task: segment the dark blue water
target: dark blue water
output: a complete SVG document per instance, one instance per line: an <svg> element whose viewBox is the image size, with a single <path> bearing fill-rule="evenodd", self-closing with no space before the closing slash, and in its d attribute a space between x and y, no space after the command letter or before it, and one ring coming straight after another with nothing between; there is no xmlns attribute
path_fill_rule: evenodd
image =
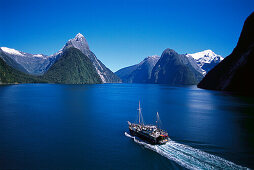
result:
<svg viewBox="0 0 254 170"><path fill-rule="evenodd" d="M199 168L203 169L216 168L240 168L245 167L254 168L254 99L236 96L225 93L198 89L193 86L187 87L172 87L165 85L131 84L72 85L28 84L26 85L14 85L0 86L0 169L36 169L40 168L51 169L126 169L166 169ZM135 121L137 116L138 100L141 101L143 116L146 123L153 123L157 110L162 120L162 127L168 131L172 141L163 146L151 146L134 139L127 134L128 130L127 121Z"/></svg>

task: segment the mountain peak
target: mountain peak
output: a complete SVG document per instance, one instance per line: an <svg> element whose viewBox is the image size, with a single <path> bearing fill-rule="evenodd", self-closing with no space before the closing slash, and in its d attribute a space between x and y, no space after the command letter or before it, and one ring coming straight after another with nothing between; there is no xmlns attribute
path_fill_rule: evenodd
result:
<svg viewBox="0 0 254 170"><path fill-rule="evenodd" d="M137 65L142 65L144 63L148 63L154 66L160 58L158 55L154 55L146 57L143 61L142 61Z"/></svg>
<svg viewBox="0 0 254 170"><path fill-rule="evenodd" d="M199 52L191 54L187 54L187 57L191 56L192 57L196 60L200 59L201 58L207 57L211 59L213 59L217 56L220 56L216 54L211 50L209 49L207 50L206 50Z"/></svg>
<svg viewBox="0 0 254 170"><path fill-rule="evenodd" d="M72 39L68 40L68 41L65 46L64 48L66 48L73 47L78 49L84 53L86 55L87 55L89 51L89 47L87 42L84 36L80 33L79 33Z"/></svg>
<svg viewBox="0 0 254 170"><path fill-rule="evenodd" d="M192 59L194 59L199 67L203 70L202 73L204 75L209 71L216 65L224 59L222 56L215 54L212 50L208 49L203 51L191 54L187 54L186 56L191 60Z"/></svg>
<svg viewBox="0 0 254 170"><path fill-rule="evenodd" d="M57 54L61 53L66 49L73 47L79 50L86 56L90 59L94 66L103 83L114 82L121 82L121 80L110 70L99 60L97 58L93 52L91 50L90 52L89 46L84 36L80 33L79 33L72 39L68 40L62 51L61 49Z"/></svg>
<svg viewBox="0 0 254 170"><path fill-rule="evenodd" d="M80 33L78 33L75 37L74 39L77 40L81 40L86 38Z"/></svg>
<svg viewBox="0 0 254 170"><path fill-rule="evenodd" d="M79 33L74 37L85 37L80 33Z"/></svg>
<svg viewBox="0 0 254 170"><path fill-rule="evenodd" d="M212 50L208 49L206 50L202 51L204 52L209 53L214 53Z"/></svg>
<svg viewBox="0 0 254 170"><path fill-rule="evenodd" d="M209 49L207 50L201 51L208 56L217 56L217 54L216 54L211 50Z"/></svg>
<svg viewBox="0 0 254 170"><path fill-rule="evenodd" d="M165 49L163 53L177 53L172 49L168 48L166 49Z"/></svg>
<svg viewBox="0 0 254 170"><path fill-rule="evenodd" d="M169 48L165 49L161 55L160 59L161 57L161 59L164 58L168 58L169 59L170 58L171 59L176 57L176 59L178 55L179 57L179 54L175 51L172 49Z"/></svg>

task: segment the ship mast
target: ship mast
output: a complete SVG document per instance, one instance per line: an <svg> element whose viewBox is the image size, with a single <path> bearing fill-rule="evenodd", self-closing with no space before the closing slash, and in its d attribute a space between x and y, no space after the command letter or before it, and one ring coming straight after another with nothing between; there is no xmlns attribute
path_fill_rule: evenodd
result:
<svg viewBox="0 0 254 170"><path fill-rule="evenodd" d="M157 128L160 129L160 125L161 123L159 115L159 113L157 111L156 118L157 118L156 123Z"/></svg>
<svg viewBox="0 0 254 170"><path fill-rule="evenodd" d="M139 109L138 107L139 115L139 125L140 123L140 115L141 111L140 104L140 100L139 102Z"/></svg>
<svg viewBox="0 0 254 170"><path fill-rule="evenodd" d="M138 112L139 110L138 114L139 124L142 125L144 124L143 119L143 117L141 111L140 102L139 100L139 105Z"/></svg>

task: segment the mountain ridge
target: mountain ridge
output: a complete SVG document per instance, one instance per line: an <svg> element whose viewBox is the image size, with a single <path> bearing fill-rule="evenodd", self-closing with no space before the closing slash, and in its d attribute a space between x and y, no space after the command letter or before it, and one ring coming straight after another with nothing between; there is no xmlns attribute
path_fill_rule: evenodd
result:
<svg viewBox="0 0 254 170"><path fill-rule="evenodd" d="M32 75L42 75L52 63L53 61L54 63L54 56L49 56L41 54L32 54L19 51L18 50L6 47L0 47L1 52L7 56L9 57L4 57L7 59L3 59L7 62L7 64L11 66L17 70L22 71L20 72L28 73ZM12 62L8 61L11 60L12 60Z"/></svg>
<svg viewBox="0 0 254 170"><path fill-rule="evenodd" d="M120 83L121 79L118 77L100 61L90 49L86 39L85 38L81 33L79 33L73 38L68 40L61 50L51 55L36 54L32 54L19 51L15 49L13 49L6 47L0 47L0 52L4 53L5 58L2 58L7 64L15 69L20 71L24 73L26 73L37 76L41 76L49 70L52 65L60 59L63 54L64 51L68 48L73 47L79 50L86 56L90 59L96 71L103 83Z"/></svg>
<svg viewBox="0 0 254 170"><path fill-rule="evenodd" d="M8 58L4 53L0 53L0 84L9 84L26 83L46 83L48 82L44 80L39 77L33 76L22 72L15 69L7 64L3 59L4 58Z"/></svg>
<svg viewBox="0 0 254 170"><path fill-rule="evenodd" d="M72 39L68 40L66 44L63 48L63 49L71 47L77 48L78 49L85 55L90 59L94 66L103 83L120 83L121 81L122 80L118 77L109 69L98 59L92 51L90 51L88 44L84 36L80 33L79 33Z"/></svg>
<svg viewBox="0 0 254 170"><path fill-rule="evenodd" d="M151 72L153 68L159 59L160 57L156 55L152 55L154 56L149 56L147 57L139 63L134 65L123 68L114 73L121 78L124 83L148 83L149 80L151 76Z"/></svg>
<svg viewBox="0 0 254 170"><path fill-rule="evenodd" d="M180 85L187 85L196 84L203 78L202 74L197 71L192 65L186 55L180 54L179 54L172 49L168 48L163 51L163 52L159 60L154 67L152 71L150 82L153 83L159 84Z"/></svg>
<svg viewBox="0 0 254 170"><path fill-rule="evenodd" d="M254 90L253 88L254 84L251 78L254 73L253 67L254 59L254 11L245 21L239 38L236 46L233 50L231 54L225 58L222 62L213 68L202 80L198 85L199 88L209 89L214 90L229 91L238 93L246 95L254 95Z"/></svg>
<svg viewBox="0 0 254 170"><path fill-rule="evenodd" d="M79 50L73 47L69 47L69 48L64 49L62 55L42 77L44 79L52 83L71 84L97 84L102 83L102 82L93 65L89 58L86 56Z"/></svg>
<svg viewBox="0 0 254 170"><path fill-rule="evenodd" d="M197 65L202 69L200 70L199 71L204 75L205 75L216 65L221 62L224 58L221 56L216 54L211 50L210 49L202 51L195 53L185 55L189 58L191 57L196 61Z"/></svg>

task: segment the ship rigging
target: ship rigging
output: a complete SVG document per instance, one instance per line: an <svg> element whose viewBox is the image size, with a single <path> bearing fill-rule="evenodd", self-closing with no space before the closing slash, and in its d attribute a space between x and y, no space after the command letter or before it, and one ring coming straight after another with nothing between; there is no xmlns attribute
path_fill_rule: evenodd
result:
<svg viewBox="0 0 254 170"><path fill-rule="evenodd" d="M128 121L129 129L130 133L135 136L139 137L139 138L148 142L152 144L164 144L169 140L168 133L164 130L162 130L160 126L161 123L158 111L156 115L157 120L156 121L156 125L145 125L144 123L140 105L140 101L139 100L138 115L138 123L132 123Z"/></svg>

